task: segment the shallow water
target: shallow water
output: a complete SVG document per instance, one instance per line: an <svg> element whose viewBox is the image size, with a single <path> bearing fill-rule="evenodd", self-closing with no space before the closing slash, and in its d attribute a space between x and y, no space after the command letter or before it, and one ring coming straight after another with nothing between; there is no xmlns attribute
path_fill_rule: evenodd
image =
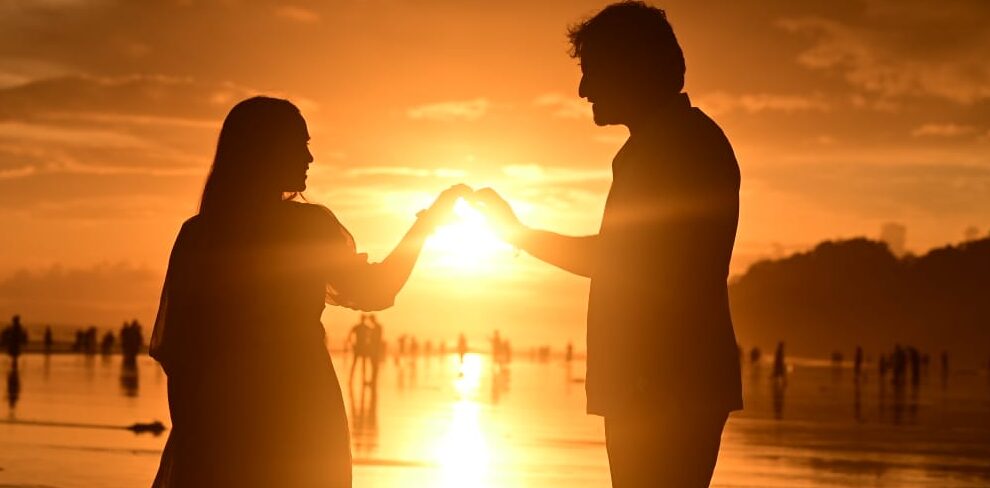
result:
<svg viewBox="0 0 990 488"><path fill-rule="evenodd" d="M486 355L469 354L462 367L456 356L388 360L382 368L378 389L348 387L349 356L335 358L351 421L355 487L442 486L456 487L609 486L601 419L584 415L583 362L515 360L508 368L494 368ZM872 370L857 383L850 370L811 361L795 361L785 384L769 379L770 367L744 368L745 411L733 413L724 431L722 448L712 487L990 487L990 381L985 372L957 372L944 380L935 372L923 376L920 385L894 388L888 378L881 383ZM136 377L121 367L120 357L51 356L23 356L16 379L12 376L9 361L0 362L8 384L0 413L0 486L103 487L148 486L153 478L165 438L110 427L168 418L164 375L150 358L140 359Z"/></svg>

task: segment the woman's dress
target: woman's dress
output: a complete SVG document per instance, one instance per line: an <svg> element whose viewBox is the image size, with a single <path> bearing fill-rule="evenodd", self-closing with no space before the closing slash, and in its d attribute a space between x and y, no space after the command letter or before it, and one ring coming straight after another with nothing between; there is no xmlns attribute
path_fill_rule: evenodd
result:
<svg viewBox="0 0 990 488"><path fill-rule="evenodd" d="M185 222L173 248L151 344L151 354L160 362L168 377L168 394L172 426L153 487L351 487L351 463L347 422L341 393L325 343L324 330L320 320L325 302L362 310L379 310L390 306L394 298L381 290L378 265L368 263L365 255L357 254L350 234L328 210L321 206L285 201L240 215L198 215Z"/></svg>

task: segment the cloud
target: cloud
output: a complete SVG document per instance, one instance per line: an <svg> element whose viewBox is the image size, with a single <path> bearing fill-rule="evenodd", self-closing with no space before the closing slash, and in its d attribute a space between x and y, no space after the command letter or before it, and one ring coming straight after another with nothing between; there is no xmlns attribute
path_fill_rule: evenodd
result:
<svg viewBox="0 0 990 488"><path fill-rule="evenodd" d="M719 115L741 110L750 113L756 113L768 111L789 112L807 111L826 112L832 109L830 104L826 102L823 95L817 94L809 96L805 95L772 94L768 93L746 94L731 94L724 92L718 91L697 97L697 105L710 115Z"/></svg>
<svg viewBox="0 0 990 488"><path fill-rule="evenodd" d="M0 88L0 179L25 178L43 174L60 173L108 175L127 174L168 175L200 173L211 152L222 119L229 107L229 100L246 98L255 91L235 84L222 82L198 82L191 79L148 75L115 77L66 76L37 80L17 86Z"/></svg>
<svg viewBox="0 0 990 488"><path fill-rule="evenodd" d="M611 180L611 172L607 170L596 170L558 166L554 167L535 164L523 164L502 166L502 172L513 180L537 183L550 184L573 183L595 181L606 182Z"/></svg>
<svg viewBox="0 0 990 488"><path fill-rule="evenodd" d="M990 65L986 61L990 56L990 35L985 27L990 21L990 4L980 0L958 0L934 7L928 1L867 1L862 13L842 20L811 16L782 19L778 25L787 31L806 36L812 40L811 45L799 54L798 62L808 68L838 73L851 85L864 91L887 97L922 96L940 98L962 104L970 104L990 98Z"/></svg>
<svg viewBox="0 0 990 488"><path fill-rule="evenodd" d="M321 16L316 12L312 10L297 6L285 5L276 7L275 14L280 17L295 22L305 24L312 24L320 22Z"/></svg>
<svg viewBox="0 0 990 488"><path fill-rule="evenodd" d="M570 97L557 93L547 93L536 98L533 102L534 106L551 108L553 116L568 119L592 119L593 114L591 104L579 98Z"/></svg>
<svg viewBox="0 0 990 488"><path fill-rule="evenodd" d="M911 132L912 136L919 137L929 136L942 137L955 137L973 134L978 130L975 127L966 125L961 125L953 123L926 123L916 128Z"/></svg>
<svg viewBox="0 0 990 488"><path fill-rule="evenodd" d="M144 122L175 119L200 122L221 119L232 102L257 94L256 90L226 82L199 82L189 78L143 75L112 77L100 77L72 75L36 80L25 84L0 89L0 120L35 120L53 115L75 114L78 118L85 114L103 115L126 115L148 117Z"/></svg>
<svg viewBox="0 0 990 488"><path fill-rule="evenodd" d="M381 176L385 175L390 176L427 177L448 178L463 178L468 174L462 170L446 168L423 168L396 166L370 166L347 169L346 174L350 176Z"/></svg>
<svg viewBox="0 0 990 488"><path fill-rule="evenodd" d="M478 98L471 100L442 102L417 106L407 109L406 115L413 120L431 120L447 122L460 120L467 121L473 121L478 119L485 115L489 109L491 104L486 98Z"/></svg>

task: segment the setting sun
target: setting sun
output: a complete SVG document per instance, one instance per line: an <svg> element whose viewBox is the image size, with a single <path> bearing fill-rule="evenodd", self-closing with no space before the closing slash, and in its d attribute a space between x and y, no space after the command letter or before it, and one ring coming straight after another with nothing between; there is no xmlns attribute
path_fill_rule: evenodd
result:
<svg viewBox="0 0 990 488"><path fill-rule="evenodd" d="M489 226L484 216L464 200L457 202L454 208L455 216L451 222L439 228L430 238L427 245L432 250L431 255L436 256L432 263L437 267L460 272L492 272L495 268L492 258L497 254L503 252L511 252L512 247L500 240Z"/></svg>

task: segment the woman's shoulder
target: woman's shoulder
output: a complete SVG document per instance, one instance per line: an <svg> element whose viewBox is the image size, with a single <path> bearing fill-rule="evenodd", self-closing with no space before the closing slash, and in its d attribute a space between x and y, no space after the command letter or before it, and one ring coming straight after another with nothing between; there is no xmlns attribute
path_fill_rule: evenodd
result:
<svg viewBox="0 0 990 488"><path fill-rule="evenodd" d="M317 237L334 240L340 239L351 240L349 231L345 228L330 209L324 205L306 202L290 201L283 201L283 207L293 220L316 234Z"/></svg>
<svg viewBox="0 0 990 488"><path fill-rule="evenodd" d="M338 222L336 217L330 209L323 205L314 203L289 200L282 201L282 207L284 211L295 217L306 219L311 219L320 222L331 222L337 224Z"/></svg>

